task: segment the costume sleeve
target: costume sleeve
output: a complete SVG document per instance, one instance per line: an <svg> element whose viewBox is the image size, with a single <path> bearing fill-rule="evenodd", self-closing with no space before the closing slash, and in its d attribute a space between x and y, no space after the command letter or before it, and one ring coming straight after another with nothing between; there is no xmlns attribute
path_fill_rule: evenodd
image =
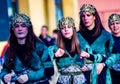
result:
<svg viewBox="0 0 120 84"><path fill-rule="evenodd" d="M52 61L54 60L55 48L54 47L56 46L52 46L48 47L48 53Z"/></svg>
<svg viewBox="0 0 120 84"><path fill-rule="evenodd" d="M116 53L118 54L111 54L111 56L107 58L107 60L105 62L106 66L110 67L117 62L120 58L120 54Z"/></svg>
<svg viewBox="0 0 120 84"><path fill-rule="evenodd" d="M110 35L110 40L108 50L109 53L111 54L113 50L114 41L112 35Z"/></svg>
<svg viewBox="0 0 120 84"><path fill-rule="evenodd" d="M4 60L3 69L1 71L0 75L0 79L4 80L3 79L3 78L6 74L10 73L11 70L8 69L8 47L7 50L5 52L4 56Z"/></svg>
<svg viewBox="0 0 120 84"><path fill-rule="evenodd" d="M114 42L112 36L109 37L112 39L110 39L108 51L109 53L108 52L108 57L105 62L105 64L109 67L113 65L115 63L116 63L117 60L119 60L120 54L118 53L113 53L114 47L113 49Z"/></svg>
<svg viewBox="0 0 120 84"><path fill-rule="evenodd" d="M42 78L46 77L50 78L50 76L54 74L54 71L53 64L49 55L48 56L48 51L47 47L43 44L37 44L37 49L36 47L37 55L40 55L36 57L40 57L37 59L40 59L40 61L39 63L38 61L39 65L35 70L31 70L30 74L29 72L28 75L30 81L40 80ZM35 55L36 55L36 53L32 53ZM35 66L37 66L36 64Z"/></svg>
<svg viewBox="0 0 120 84"><path fill-rule="evenodd" d="M44 46L44 49L42 51L41 62L43 65L44 69L44 73L46 77L50 78L54 73L54 69L52 61L49 54L48 55L48 50L46 46Z"/></svg>
<svg viewBox="0 0 120 84"><path fill-rule="evenodd" d="M31 70L31 72L27 74L30 81L40 80L40 79L44 77L44 69L42 67L41 69L34 71L36 70Z"/></svg>

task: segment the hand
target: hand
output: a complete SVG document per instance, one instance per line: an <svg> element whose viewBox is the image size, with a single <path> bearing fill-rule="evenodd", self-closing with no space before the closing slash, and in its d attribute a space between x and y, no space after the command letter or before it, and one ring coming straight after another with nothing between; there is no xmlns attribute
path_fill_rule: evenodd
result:
<svg viewBox="0 0 120 84"><path fill-rule="evenodd" d="M51 40L51 38L47 38L47 41L50 42Z"/></svg>
<svg viewBox="0 0 120 84"><path fill-rule="evenodd" d="M97 66L97 74L99 75L102 71L105 65L104 63L98 63Z"/></svg>
<svg viewBox="0 0 120 84"><path fill-rule="evenodd" d="M64 55L65 51L63 49L59 48L55 54L55 57L62 57Z"/></svg>
<svg viewBox="0 0 120 84"><path fill-rule="evenodd" d="M81 68L83 72L87 71L87 67L85 65Z"/></svg>
<svg viewBox="0 0 120 84"><path fill-rule="evenodd" d="M89 58L90 56L90 54L84 51L82 51L80 55L81 58Z"/></svg>
<svg viewBox="0 0 120 84"><path fill-rule="evenodd" d="M10 74L8 74L4 76L4 80L6 83L11 82L11 80L14 75L15 74L8 73Z"/></svg>
<svg viewBox="0 0 120 84"><path fill-rule="evenodd" d="M20 75L17 79L18 82L23 84L24 83L28 81L28 75L26 74L22 75Z"/></svg>

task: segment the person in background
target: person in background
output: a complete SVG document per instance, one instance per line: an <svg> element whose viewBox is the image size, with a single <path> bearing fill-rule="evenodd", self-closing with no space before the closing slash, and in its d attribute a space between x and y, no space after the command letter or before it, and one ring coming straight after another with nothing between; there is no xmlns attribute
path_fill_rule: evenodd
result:
<svg viewBox="0 0 120 84"><path fill-rule="evenodd" d="M10 37L8 41L9 46L8 47L5 52L4 57L4 61L3 68L1 72L0 77L5 84L8 83L14 82L17 84L49 84L48 78L49 79L54 73L53 64L48 54L48 50L47 48L39 38L37 38L33 31L32 23L31 23L30 19L27 15L23 14L15 14L10 20Z"/></svg>
<svg viewBox="0 0 120 84"><path fill-rule="evenodd" d="M114 44L113 47L114 45L112 53L115 54L116 58L110 59L113 60L117 59L117 62L112 66L110 70L112 79L112 84L120 84L120 79L119 81L120 77L120 14L114 14L116 13L112 14L109 16L108 23L108 25L112 33L112 35L114 40Z"/></svg>
<svg viewBox="0 0 120 84"><path fill-rule="evenodd" d="M1 53L1 57L3 58L5 52L9 45L8 42L4 47Z"/></svg>
<svg viewBox="0 0 120 84"><path fill-rule="evenodd" d="M57 42L58 30L57 29L53 30L52 39L53 41L54 39L54 44L58 43Z"/></svg>
<svg viewBox="0 0 120 84"><path fill-rule="evenodd" d="M83 4L81 8L80 9L80 13L79 11L80 17L79 29L80 29L77 34L78 34L78 38L81 46L81 49L85 51L94 56L93 61L86 59L85 62L85 66L83 67L83 71L87 80L86 82L87 84L91 84L92 81L92 84L111 84L110 75L109 69L105 67L100 74L99 72L101 69L96 67L97 63L100 63L99 66L97 67L101 67L101 64L104 66L106 65L104 63L105 61L110 55L112 51L113 45L113 39L110 33L105 30L102 24L98 13L96 9L93 5L89 4ZM98 71L99 75L97 75L97 71ZM103 62L101 63L99 62ZM98 70L96 70L97 68Z"/></svg>
<svg viewBox="0 0 120 84"><path fill-rule="evenodd" d="M39 37L45 44L48 48L49 46L54 44L54 42L50 36L48 34L48 27L45 25L43 25L41 29L41 33Z"/></svg>
<svg viewBox="0 0 120 84"><path fill-rule="evenodd" d="M84 59L80 57L81 55L81 51L79 43L77 38L75 25L74 21L71 17L67 17L65 18L61 18L59 21L58 27L59 31L58 30L57 44L53 46L48 49L49 50L49 54L54 58L51 59L55 59L56 65L57 63L58 70L60 74L57 81L57 84L85 84L85 82L86 80L82 71L82 66L84 66ZM85 53L85 54L82 55L89 55Z"/></svg>

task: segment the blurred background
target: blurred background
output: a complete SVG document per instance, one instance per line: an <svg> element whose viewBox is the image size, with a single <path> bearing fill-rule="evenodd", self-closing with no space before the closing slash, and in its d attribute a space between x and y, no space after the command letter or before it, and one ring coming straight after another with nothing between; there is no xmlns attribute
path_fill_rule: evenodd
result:
<svg viewBox="0 0 120 84"><path fill-rule="evenodd" d="M0 34L0 54L7 41L9 37L9 18L16 13L23 13L29 16L31 19L34 29L35 34L38 36L40 35L40 32L42 25L47 25L49 30L48 29L48 34L51 35L52 35L53 30L57 28L57 23L60 18L63 17L69 16L73 18L75 21L77 29L78 29L79 25L79 15L80 7L84 4L89 4L87 3L94 5L98 11L101 18L103 24L106 30L110 32L107 23L108 23L107 19L108 20L109 15L113 13L117 13L120 14L120 0L0 0Z"/></svg>

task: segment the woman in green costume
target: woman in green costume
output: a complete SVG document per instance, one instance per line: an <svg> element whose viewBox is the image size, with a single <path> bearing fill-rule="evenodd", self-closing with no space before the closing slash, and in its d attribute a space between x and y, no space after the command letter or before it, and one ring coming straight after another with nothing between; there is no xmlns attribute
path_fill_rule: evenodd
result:
<svg viewBox="0 0 120 84"><path fill-rule="evenodd" d="M84 59L80 57L81 53L80 46L76 35L76 31L75 24L73 19L69 17L65 17L67 18L63 18L59 20L58 28L59 28L58 36L57 41L57 45L53 46L49 48L49 53L51 56L52 58L52 55L55 60L58 68L58 70L60 74L57 81L57 84L85 84L86 78L85 80L84 74L83 74L81 69L84 64ZM84 52L83 55L88 55L88 54Z"/></svg>
<svg viewBox="0 0 120 84"><path fill-rule="evenodd" d="M108 25L111 31L113 39L114 39L114 43L111 56L107 58L105 62L104 61L104 65L100 63L97 65L97 69L98 71L96 72L101 73L102 69L108 67L106 68L110 68L111 76L112 80L112 84L120 84L120 79L119 81L120 77L120 15L115 13L114 13L110 15L108 21Z"/></svg>
<svg viewBox="0 0 120 84"><path fill-rule="evenodd" d="M88 53L93 55L94 57L94 62L89 60L85 60L85 65L83 69L85 76L87 80L87 82L85 83L90 84L92 81L92 84L111 84L111 80L110 73L107 67L103 67L105 66L105 63L102 63L111 55L113 44L113 40L111 34L105 30L104 29L104 28L101 22L100 18L96 9L93 5L89 4L84 4L80 9L80 20L79 27L80 29L78 33L76 34L78 34L78 38L81 46L81 49L88 52ZM97 62L103 62L99 64L98 65L97 69L96 71L96 66ZM101 73L101 68L103 68L102 72ZM100 75L97 75L97 71L98 73Z"/></svg>
<svg viewBox="0 0 120 84"><path fill-rule="evenodd" d="M8 83L15 82L15 84L49 84L48 78L49 78L54 74L54 70L52 62L48 54L48 50L46 46L37 38L33 32L33 29L32 24L29 17L24 14L16 14L11 18L10 31L10 37L8 42L9 44L9 46L6 51L4 55L4 61L3 68L0 74L0 78L5 84Z"/></svg>

